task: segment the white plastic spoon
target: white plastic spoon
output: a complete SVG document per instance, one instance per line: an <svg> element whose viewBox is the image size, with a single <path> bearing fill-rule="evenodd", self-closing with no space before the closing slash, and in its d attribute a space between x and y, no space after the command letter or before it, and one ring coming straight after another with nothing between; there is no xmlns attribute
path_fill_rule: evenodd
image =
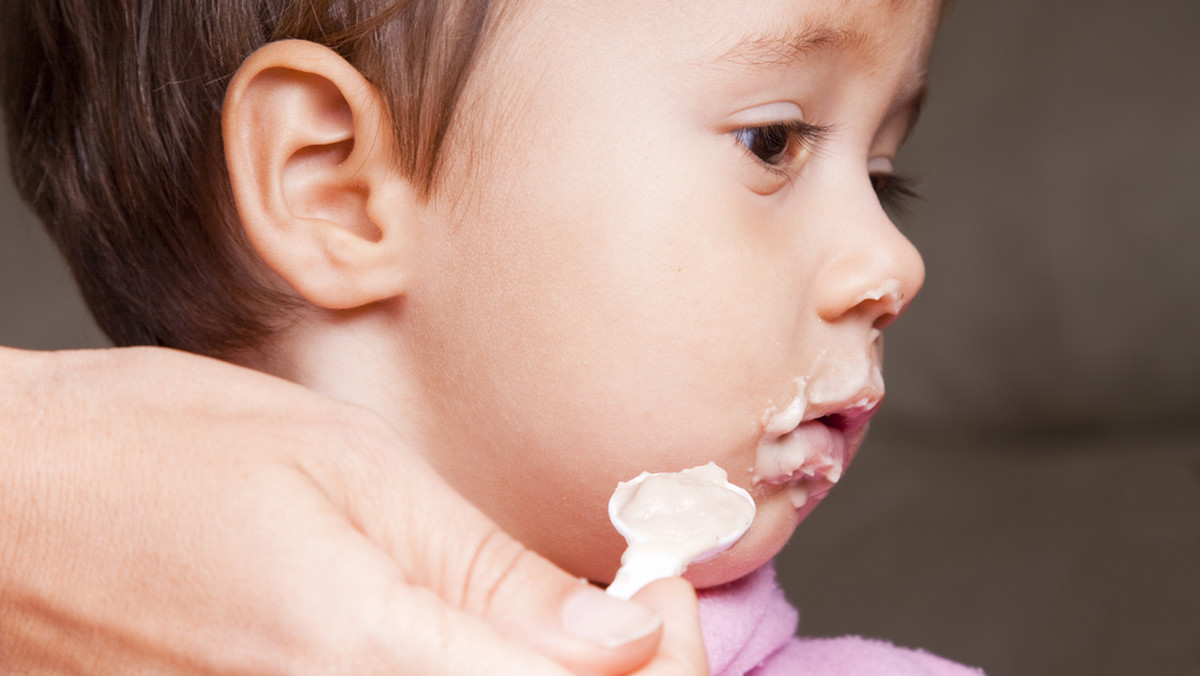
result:
<svg viewBox="0 0 1200 676"><path fill-rule="evenodd" d="M609 500L609 517L617 531L626 539L628 546L622 557L622 564L607 593L627 600L647 584L659 579L681 575L689 564L710 558L728 549L747 531L755 516L754 500L747 491L727 481L727 473L712 462L704 465L672 473L643 473L630 481L620 483Z"/></svg>

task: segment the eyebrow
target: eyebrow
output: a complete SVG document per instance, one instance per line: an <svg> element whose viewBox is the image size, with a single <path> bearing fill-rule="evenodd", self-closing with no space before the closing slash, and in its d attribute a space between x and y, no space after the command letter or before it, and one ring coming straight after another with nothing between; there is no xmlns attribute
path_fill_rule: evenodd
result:
<svg viewBox="0 0 1200 676"><path fill-rule="evenodd" d="M860 46L866 43L865 37L857 32L839 29L826 25L814 24L797 27L778 34L752 36L741 39L714 59L714 63L758 67L781 67L786 66L816 52Z"/></svg>
<svg viewBox="0 0 1200 676"><path fill-rule="evenodd" d="M812 23L773 34L760 34L743 38L712 60L717 64L729 64L745 67L785 67L817 52L842 49L860 49L868 46L869 42L865 35L851 30L839 29L829 25ZM904 98L900 107L908 116L904 138L909 136L915 127L928 96L928 87L923 73L917 84ZM943 8L949 4L949 0L941 0Z"/></svg>

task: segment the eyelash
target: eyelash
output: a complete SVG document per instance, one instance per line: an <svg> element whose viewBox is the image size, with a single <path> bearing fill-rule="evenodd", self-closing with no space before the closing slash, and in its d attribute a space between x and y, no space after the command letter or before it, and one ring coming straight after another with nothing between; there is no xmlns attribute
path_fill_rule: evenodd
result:
<svg viewBox="0 0 1200 676"><path fill-rule="evenodd" d="M882 206L888 211L903 214L912 201L922 199L919 191L920 179L915 176L890 173L875 173L870 175L872 186Z"/></svg>
<svg viewBox="0 0 1200 676"><path fill-rule="evenodd" d="M737 129L733 134L746 153L767 171L790 182L795 176L794 159L802 153L819 153L822 144L833 131L833 127L813 124L798 120L790 120ZM902 212L910 201L921 198L918 191L919 180L912 176L890 173L872 173L870 179L874 190L882 206L887 210ZM754 149L754 141L765 134L769 136L769 142L783 145L782 149L765 158ZM756 132L759 136L750 138Z"/></svg>
<svg viewBox="0 0 1200 676"><path fill-rule="evenodd" d="M771 173L790 181L794 176L794 159L804 152L813 153L819 152L821 145L832 132L832 127L817 125L798 120L789 120L742 128L733 132L735 138L749 156ZM765 157L755 150L755 140L767 136L770 143L783 145L782 149Z"/></svg>

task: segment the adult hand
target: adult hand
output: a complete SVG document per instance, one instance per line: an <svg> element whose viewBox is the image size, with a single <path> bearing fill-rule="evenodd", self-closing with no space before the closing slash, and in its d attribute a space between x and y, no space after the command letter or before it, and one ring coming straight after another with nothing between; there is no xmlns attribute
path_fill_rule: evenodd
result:
<svg viewBox="0 0 1200 676"><path fill-rule="evenodd" d="M652 585L633 603L617 601L567 575L516 543L448 487L392 429L372 414L262 374L208 359L152 348L66 353L31 353L0 348L0 664L17 673L547 674L588 673L698 674L706 671L692 588L678 579Z"/></svg>

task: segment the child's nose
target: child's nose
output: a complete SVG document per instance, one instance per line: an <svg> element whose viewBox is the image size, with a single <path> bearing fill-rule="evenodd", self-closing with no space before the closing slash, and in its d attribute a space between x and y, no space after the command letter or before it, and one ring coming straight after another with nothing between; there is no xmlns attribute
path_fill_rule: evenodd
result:
<svg viewBox="0 0 1200 676"><path fill-rule="evenodd" d="M922 286L925 272L921 256L909 240L900 233L871 194L871 200L853 214L842 227L835 255L824 269L818 311L822 319L832 322L852 317L868 321L872 327L883 329L902 313Z"/></svg>

